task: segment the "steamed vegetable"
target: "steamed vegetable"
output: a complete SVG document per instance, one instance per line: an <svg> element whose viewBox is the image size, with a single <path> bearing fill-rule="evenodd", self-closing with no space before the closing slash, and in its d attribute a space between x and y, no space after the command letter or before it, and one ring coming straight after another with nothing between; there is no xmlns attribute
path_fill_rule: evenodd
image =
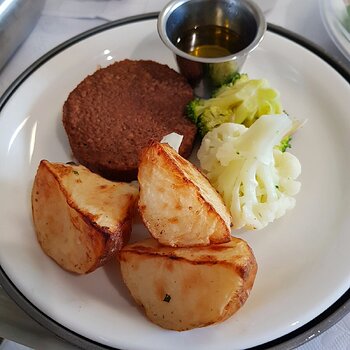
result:
<svg viewBox="0 0 350 350"><path fill-rule="evenodd" d="M281 142L278 148L280 149L280 151L284 152L288 149L286 148L291 148L291 144L290 144L292 137L290 136L286 136Z"/></svg>
<svg viewBox="0 0 350 350"><path fill-rule="evenodd" d="M212 184L222 196L231 213L234 228L260 229L283 215L295 206L295 195L299 192L300 184L296 179L301 171L300 163L295 156L287 152L282 152L279 148L281 141L290 131L293 127L293 123L286 114L279 115L267 115L260 118L249 128L243 125L232 123L224 123L206 134L198 152L198 157L202 168Z"/></svg>
<svg viewBox="0 0 350 350"><path fill-rule="evenodd" d="M187 114L190 119L195 123L198 129L200 136L204 137L206 133L212 130L216 127L224 123L233 121L232 114L231 110L224 110L218 106L213 105L205 107L205 101L209 101L211 100L197 99L193 99L187 106Z"/></svg>
<svg viewBox="0 0 350 350"><path fill-rule="evenodd" d="M214 86L218 87L224 84L226 84L232 82L237 79L239 79L240 75L237 71L237 66L236 62L232 61L229 61L225 62L211 64L208 64L210 78Z"/></svg>
<svg viewBox="0 0 350 350"><path fill-rule="evenodd" d="M187 107L187 115L197 126L202 137L207 133L223 123L232 122L244 125L248 127L254 123L261 115L280 114L283 110L280 99L279 92L271 87L266 79L249 79L247 74L241 74L237 73L233 78L231 82L220 87L213 95L211 99L196 99L190 102Z"/></svg>

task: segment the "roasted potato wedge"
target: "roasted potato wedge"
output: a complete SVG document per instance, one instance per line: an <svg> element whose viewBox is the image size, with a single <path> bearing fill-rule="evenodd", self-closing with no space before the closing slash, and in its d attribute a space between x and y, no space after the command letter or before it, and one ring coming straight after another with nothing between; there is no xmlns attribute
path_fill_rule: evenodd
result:
<svg viewBox="0 0 350 350"><path fill-rule="evenodd" d="M178 247L203 246L215 243L223 243L230 241L230 228L231 220L230 215L220 196L210 184L208 180L189 162L183 158L172 148L167 144L152 142L143 152L140 159L138 177L140 188L139 210L145 224L154 238L164 245Z"/></svg>
<svg viewBox="0 0 350 350"><path fill-rule="evenodd" d="M257 264L251 249L245 241L232 237L228 243L207 246L203 247L175 248L160 245L158 241L151 238L146 240L125 246L119 253L120 265L123 279L136 302L143 307L148 318L157 325L167 329L182 331L205 326L223 321L237 311L246 301L254 282L257 270Z"/></svg>
<svg viewBox="0 0 350 350"><path fill-rule="evenodd" d="M103 264L125 245L130 238L132 216L138 196L138 188L126 183L118 183L109 181L91 172L83 166L54 163L43 160L40 164L35 178L32 193L32 208L33 220L38 240L44 252L59 264L63 269L79 274L89 273Z"/></svg>

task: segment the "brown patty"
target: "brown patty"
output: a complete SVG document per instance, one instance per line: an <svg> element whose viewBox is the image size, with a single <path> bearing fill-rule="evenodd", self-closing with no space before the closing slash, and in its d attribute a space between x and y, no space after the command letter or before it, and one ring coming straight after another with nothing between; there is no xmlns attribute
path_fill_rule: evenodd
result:
<svg viewBox="0 0 350 350"><path fill-rule="evenodd" d="M181 75L167 66L151 61L142 60L138 61L124 60L98 70L93 74L87 77L71 92L63 107L63 123L68 136L72 152L79 162L96 172L109 179L127 181L136 179L137 175L138 160L141 149L148 144L151 139L159 141L167 134L175 132L184 136L180 149L180 154L187 158L191 154L196 132L196 126L185 118L185 106L193 97L193 92L191 87Z"/></svg>

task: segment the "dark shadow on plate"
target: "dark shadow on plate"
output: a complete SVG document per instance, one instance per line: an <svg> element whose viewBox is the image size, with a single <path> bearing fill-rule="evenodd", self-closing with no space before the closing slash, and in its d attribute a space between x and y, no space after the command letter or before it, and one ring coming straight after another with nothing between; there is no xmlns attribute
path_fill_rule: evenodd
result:
<svg viewBox="0 0 350 350"><path fill-rule="evenodd" d="M63 148L65 153L66 153L68 158L76 162L76 159L75 159L71 150L67 135L63 125L62 119L62 115L58 115L54 118L56 118L56 134L59 141L59 142Z"/></svg>
<svg viewBox="0 0 350 350"><path fill-rule="evenodd" d="M103 267L104 272L105 272L108 279L113 286L117 293L125 300L126 300L131 307L138 308L137 305L133 299L128 289L123 281L119 262L114 259L113 259Z"/></svg>

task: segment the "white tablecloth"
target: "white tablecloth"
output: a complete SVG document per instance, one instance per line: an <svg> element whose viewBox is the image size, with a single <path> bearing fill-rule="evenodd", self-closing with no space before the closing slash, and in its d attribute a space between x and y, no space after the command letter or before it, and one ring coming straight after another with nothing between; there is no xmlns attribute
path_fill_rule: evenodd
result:
<svg viewBox="0 0 350 350"><path fill-rule="evenodd" d="M44 10L36 26L32 32L8 63L0 72L0 96L18 75L38 58L57 45L77 34L108 21L138 14L160 10L168 0L72 0L47 0ZM266 13L267 20L304 36L324 49L334 58L342 63L350 69L350 64L333 43L327 33L321 20L318 2L317 0L277 0L275 6ZM74 349L76 348L61 340L36 323L20 309L13 302L0 287L0 337L4 337L37 349ZM324 350L332 349L339 350L350 349L350 314L327 331L305 344L299 347L298 350ZM274 1L268 0L255 0L263 6Z"/></svg>

